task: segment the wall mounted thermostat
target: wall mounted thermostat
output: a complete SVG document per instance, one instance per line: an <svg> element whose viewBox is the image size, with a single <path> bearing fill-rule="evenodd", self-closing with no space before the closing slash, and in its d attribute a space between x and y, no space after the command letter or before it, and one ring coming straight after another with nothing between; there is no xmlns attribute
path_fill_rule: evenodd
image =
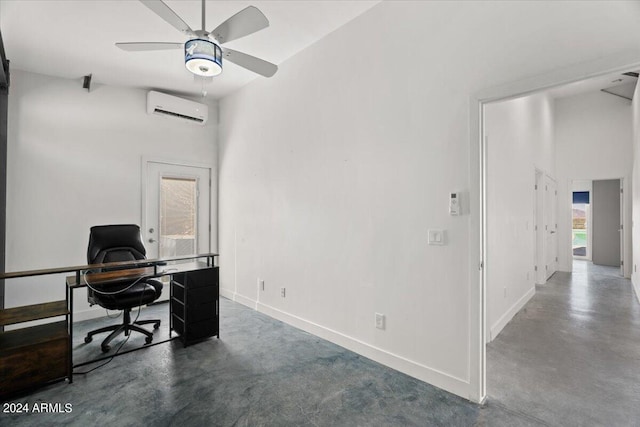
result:
<svg viewBox="0 0 640 427"><path fill-rule="evenodd" d="M449 211L450 215L455 216L460 214L460 197L459 193L450 193L449 206Z"/></svg>

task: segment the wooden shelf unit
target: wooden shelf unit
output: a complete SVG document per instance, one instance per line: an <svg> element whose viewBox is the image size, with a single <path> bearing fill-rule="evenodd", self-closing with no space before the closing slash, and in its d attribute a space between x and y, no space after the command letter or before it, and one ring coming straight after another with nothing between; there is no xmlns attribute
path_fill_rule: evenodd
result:
<svg viewBox="0 0 640 427"><path fill-rule="evenodd" d="M64 320L0 332L0 376L4 385L0 388L0 400L50 382L70 378L70 354L69 313L66 300L18 307L0 310L0 326L7 326L32 321L64 316Z"/></svg>
<svg viewBox="0 0 640 427"><path fill-rule="evenodd" d="M5 401L10 398L55 381L67 379L69 383L73 383L73 359L72 355L73 323L73 290L87 286L85 281L105 283L140 277L158 277L175 274L194 275L188 282L201 283L200 278L206 276L207 284L215 284L216 301L215 306L215 334L207 330L208 337L217 334L219 323L217 295L219 290L218 281L218 270L213 259L219 254L207 253L159 259L155 259L43 269L17 272L0 273L0 280L12 279L73 272L75 275L66 277L66 299L52 302L0 309L0 327L51 318L50 322L8 331L0 332L0 401ZM121 271L95 272L109 267L122 267ZM53 318L64 316L64 320L53 320ZM196 270L204 270L203 276ZM183 261L174 265L166 264ZM206 262L196 260L206 258ZM200 332L198 339L204 338Z"/></svg>

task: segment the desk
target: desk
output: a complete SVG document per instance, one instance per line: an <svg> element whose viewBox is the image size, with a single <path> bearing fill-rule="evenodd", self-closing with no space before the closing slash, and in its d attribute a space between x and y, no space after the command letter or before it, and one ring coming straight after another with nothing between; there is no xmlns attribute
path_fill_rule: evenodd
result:
<svg viewBox="0 0 640 427"><path fill-rule="evenodd" d="M0 374L3 384L0 388L0 401L14 394L66 378L70 384L73 380L73 367L115 356L111 355L74 366L72 350L73 326L73 294L75 289L86 287L85 277L89 283L106 284L120 280L147 277L171 276L170 287L170 330L179 335L150 345L155 345L177 338L181 339L184 346L208 337L219 336L219 282L218 267L213 264L217 254L208 253L181 257L44 269L0 274L0 279L8 279L65 273L76 273L66 277L66 300L31 305L0 310L0 327L34 320L64 317L64 320L0 333ZM116 267L122 270L96 272L102 269Z"/></svg>

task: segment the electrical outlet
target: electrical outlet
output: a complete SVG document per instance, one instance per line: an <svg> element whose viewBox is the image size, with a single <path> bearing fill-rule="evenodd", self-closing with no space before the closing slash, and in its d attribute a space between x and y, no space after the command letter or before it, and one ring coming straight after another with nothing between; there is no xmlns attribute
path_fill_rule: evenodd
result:
<svg viewBox="0 0 640 427"><path fill-rule="evenodd" d="M280 287L280 294L282 298L283 296L283 299L286 295L286 288L282 287L281 289Z"/></svg>
<svg viewBox="0 0 640 427"><path fill-rule="evenodd" d="M375 326L377 329L381 329L384 330L385 328L385 314L375 313Z"/></svg>
<svg viewBox="0 0 640 427"><path fill-rule="evenodd" d="M260 280L260 288L263 292L265 289L265 285L264 280Z"/></svg>

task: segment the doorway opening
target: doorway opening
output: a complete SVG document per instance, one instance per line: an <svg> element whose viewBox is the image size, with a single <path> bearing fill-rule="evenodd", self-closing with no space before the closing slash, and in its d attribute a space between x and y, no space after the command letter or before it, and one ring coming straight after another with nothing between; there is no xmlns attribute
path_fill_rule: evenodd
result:
<svg viewBox="0 0 640 427"><path fill-rule="evenodd" d="M580 182L574 181L572 195L572 251L573 259L587 260L591 260L591 212L590 205L591 183L587 182L588 188L581 188Z"/></svg>
<svg viewBox="0 0 640 427"><path fill-rule="evenodd" d="M539 232L549 231L555 237L545 236L568 246L565 254L564 249L558 254L565 259L560 265L560 271L567 271L567 259L571 262L573 255L572 240L573 236L572 193L567 192L571 180L556 182L563 188L558 197L558 215L556 219L563 227L554 226L551 230L540 230L541 224L537 222L538 196L523 186L513 189L511 195L529 192L532 202L530 223L526 217L506 217L507 221L503 221L498 229L487 228L496 205L491 206L488 200L490 196L488 190L489 166L493 174L495 164L487 163L491 149L492 134L487 135L485 120L486 106L493 102L512 100L563 86L596 78L608 79L612 76L640 68L640 63L629 63L627 58L623 58L616 66L602 67L602 63L585 64L572 70L566 70L553 74L496 89L477 95L476 100L480 110L477 119L479 148L473 150L473 154L479 161L478 173L481 191L478 203L480 215L479 221L480 231L478 250L480 257L479 279L481 283L480 291L477 295L478 308L472 311L472 315L478 314L479 341L472 341L472 345L478 342L479 356L477 367L479 374L478 389L479 401L483 401L487 395L487 378L486 343L491 334L490 314L491 286L488 274L495 259L496 264L501 262L510 268L514 266L503 259L496 258L490 247L491 240L502 238L510 233L517 236L525 236L521 230L531 224ZM557 257L542 256L537 249L537 233L531 232L532 250L531 258L538 265L541 258L548 262L559 263ZM587 231L583 237L590 240L589 225L589 218L585 218L583 225ZM523 270L521 281L528 280L530 272ZM587 244L584 249L586 257L594 249ZM531 189L539 177L531 174ZM500 288L501 298L508 295L508 290L504 291ZM566 79L571 75L575 76L575 80ZM591 196L589 210L593 209ZM472 291L472 298L476 300L476 294ZM513 157L506 155L511 163ZM630 208L623 206L622 211ZM490 233L499 233L497 237ZM475 359L472 355L472 367ZM537 281L539 270L535 275ZM514 247L514 252L520 248ZM505 215L501 210L500 215Z"/></svg>

